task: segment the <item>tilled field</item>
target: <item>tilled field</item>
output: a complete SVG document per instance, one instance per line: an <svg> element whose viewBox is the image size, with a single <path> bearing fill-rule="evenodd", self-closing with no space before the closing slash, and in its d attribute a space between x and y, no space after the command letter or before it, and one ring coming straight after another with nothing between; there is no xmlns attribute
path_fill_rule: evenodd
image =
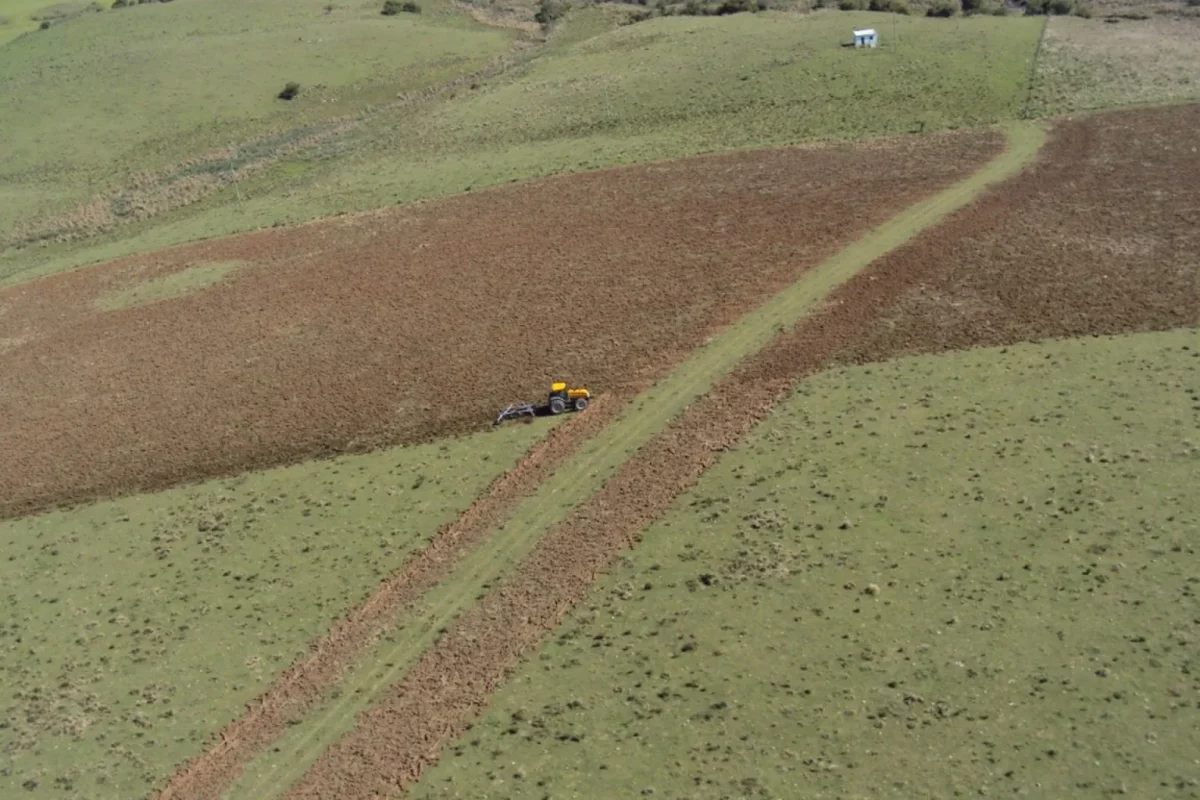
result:
<svg viewBox="0 0 1200 800"><path fill-rule="evenodd" d="M0 291L0 431L8 456L0 473L0 513L10 515L80 499L139 490L333 452L424 440L486 427L499 406L518 397L537 398L553 378L582 382L603 393L651 379L757 302L869 228L916 200L968 174L1003 146L997 132L976 132L828 147L731 154L550 180L389 211L184 246ZM108 312L96 310L104 295L216 261L246 264L222 283L181 297Z"/></svg>
<svg viewBox="0 0 1200 800"><path fill-rule="evenodd" d="M419 777L444 745L463 733L522 655L537 644L585 592L598 573L711 464L720 450L739 440L799 378L839 361L884 359L905 352L934 351L1047 337L1172 328L1200 323L1197 253L1200 249L1200 157L1185 142L1200 120L1200 107L1177 108L1116 114L1060 123L1036 166L877 263L838 290L824 311L780 337L727 378L626 463L604 488L545 537L513 578L493 591L455 625L339 744L329 749L288 797L384 797Z"/></svg>

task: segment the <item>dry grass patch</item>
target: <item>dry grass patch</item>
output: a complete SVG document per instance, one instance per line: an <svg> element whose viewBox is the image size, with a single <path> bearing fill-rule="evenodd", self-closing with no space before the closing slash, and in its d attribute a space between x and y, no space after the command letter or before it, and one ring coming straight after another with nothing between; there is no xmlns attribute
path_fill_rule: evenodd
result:
<svg viewBox="0 0 1200 800"><path fill-rule="evenodd" d="M1046 115L1117 106L1177 101L1200 98L1200 47L1196 44L1200 31L1200 18L1179 17L1132 20L1113 17L1109 20L1057 17L1050 20L1039 59L1037 82L1032 106L1036 114Z"/></svg>
<svg viewBox="0 0 1200 800"><path fill-rule="evenodd" d="M140 306L168 299L180 297L205 288L221 281L246 263L238 260L202 263L183 270L122 287L101 295L93 302L96 308L103 311L110 311Z"/></svg>

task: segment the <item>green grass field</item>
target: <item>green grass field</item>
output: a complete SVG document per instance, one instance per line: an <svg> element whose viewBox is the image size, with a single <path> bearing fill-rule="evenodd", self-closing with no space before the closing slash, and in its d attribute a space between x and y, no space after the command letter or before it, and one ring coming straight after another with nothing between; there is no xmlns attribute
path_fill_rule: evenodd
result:
<svg viewBox="0 0 1200 800"><path fill-rule="evenodd" d="M716 18L666 18L608 30L590 38L573 36L573 25L590 35L611 25L611 11L594 10L565 22L560 41L500 78L423 106L381 112L339 141L296 156L240 186L241 202L230 189L190 208L120 229L117 233L80 245L60 245L9 254L0 260L0 280L20 280L115 256L252 228L405 202L549 174L731 149L786 144L805 140L869 136L984 124L1017 117L1027 92L1031 61L1042 23L1031 18L898 19L896 31L879 50L867 52L839 47L853 27L875 23L888 32L888 15L824 12L808 15L777 13Z"/></svg>
<svg viewBox="0 0 1200 800"><path fill-rule="evenodd" d="M38 30L42 21L47 20L53 23L72 16L84 13L90 3L81 1L54 3L47 0L0 0L0 46L30 32Z"/></svg>
<svg viewBox="0 0 1200 800"><path fill-rule="evenodd" d="M322 461L0 523L0 578L6 611L0 629L0 797L140 797L179 762L193 755L338 617L367 596L381 578L466 507L546 429L519 425L467 439Z"/></svg>
<svg viewBox="0 0 1200 800"><path fill-rule="evenodd" d="M557 636L521 667L479 722L408 795L414 797L769 797L1159 796L1161 781L1186 780L1200 741L1194 718L1200 683L1195 674L1198 503L1192 490L1200 467L1200 351L1193 331L980 350L831 371L808 380L741 446L725 455L568 618Z"/></svg>
<svg viewBox="0 0 1200 800"><path fill-rule="evenodd" d="M154 170L264 133L360 112L364 106L394 99L397 92L429 87L478 68L508 49L514 34L476 24L438 0L426 3L427 13L381 17L379 1L333 2L333 12L325 14L326 0L177 0L82 15L0 46L0 137L7 151L0 167L0 230L31 217L62 210L135 173ZM289 80L302 84L302 94L290 103L275 97Z"/></svg>

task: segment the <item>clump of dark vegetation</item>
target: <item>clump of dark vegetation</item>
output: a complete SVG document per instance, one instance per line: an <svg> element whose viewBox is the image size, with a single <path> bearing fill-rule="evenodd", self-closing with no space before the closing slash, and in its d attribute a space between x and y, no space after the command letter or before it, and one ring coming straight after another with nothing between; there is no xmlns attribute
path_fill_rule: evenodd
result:
<svg viewBox="0 0 1200 800"><path fill-rule="evenodd" d="M958 0L935 0L926 10L926 17L932 17L949 18L955 16L963 10Z"/></svg>
<svg viewBox="0 0 1200 800"><path fill-rule="evenodd" d="M1000 16L1005 16L1008 12L1006 6L999 0L961 0L962 14L969 16L985 15Z"/></svg>
<svg viewBox="0 0 1200 800"><path fill-rule="evenodd" d="M658 0L654 5L631 13L627 19L629 23L640 22L656 16L723 16L742 13L756 13L768 10L772 7L772 0L686 0L682 2L672 2L672 0ZM647 6L646 0L637 0L638 4Z"/></svg>
<svg viewBox="0 0 1200 800"><path fill-rule="evenodd" d="M421 6L412 0L386 0L381 13L387 16L394 16L401 13L405 13L418 14L422 12Z"/></svg>
<svg viewBox="0 0 1200 800"><path fill-rule="evenodd" d="M548 27L567 13L569 6L561 0L540 0L537 10L534 16L535 21L544 27Z"/></svg>
<svg viewBox="0 0 1200 800"><path fill-rule="evenodd" d="M834 7L846 11L866 11L890 13L908 15L913 12L906 0L820 0L817 7L826 8Z"/></svg>
<svg viewBox="0 0 1200 800"><path fill-rule="evenodd" d="M300 84L296 82L288 82L285 86L283 90L277 95L278 99L287 100L291 100L299 95L301 88Z"/></svg>
<svg viewBox="0 0 1200 800"><path fill-rule="evenodd" d="M1075 0L1025 0L1025 13L1033 15L1069 15L1079 11Z"/></svg>

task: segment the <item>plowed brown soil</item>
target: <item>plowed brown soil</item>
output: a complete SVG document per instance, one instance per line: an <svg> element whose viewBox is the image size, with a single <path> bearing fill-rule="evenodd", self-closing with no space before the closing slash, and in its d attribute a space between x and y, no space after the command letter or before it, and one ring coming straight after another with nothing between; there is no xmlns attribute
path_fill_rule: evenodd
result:
<svg viewBox="0 0 1200 800"><path fill-rule="evenodd" d="M486 427L499 406L517 397L538 397L552 378L581 381L603 394L650 379L757 302L842 245L930 191L968 173L998 151L1002 140L996 132L974 132L826 147L732 154L555 179L399 209L180 247L0 290L0 437L6 445L0 476L0 514L11 515L70 501L141 490L339 451L424 440ZM248 263L225 282L180 298L109 312L96 311L94 302L102 293L213 261Z"/></svg>
<svg viewBox="0 0 1200 800"><path fill-rule="evenodd" d="M1200 108L1190 107L1110 115L1060 124L1036 166L881 260L842 287L822 312L780 336L721 383L630 459L604 488L543 539L510 581L492 591L422 658L290 791L288 798L372 798L393 796L437 759L441 747L462 733L525 651L534 646L584 594L596 575L714 461L718 451L736 443L800 377L841 360L883 359L903 352L968 347L1052 336L1169 328L1200 323L1200 224L1200 161L1188 138L1200 120Z"/></svg>

